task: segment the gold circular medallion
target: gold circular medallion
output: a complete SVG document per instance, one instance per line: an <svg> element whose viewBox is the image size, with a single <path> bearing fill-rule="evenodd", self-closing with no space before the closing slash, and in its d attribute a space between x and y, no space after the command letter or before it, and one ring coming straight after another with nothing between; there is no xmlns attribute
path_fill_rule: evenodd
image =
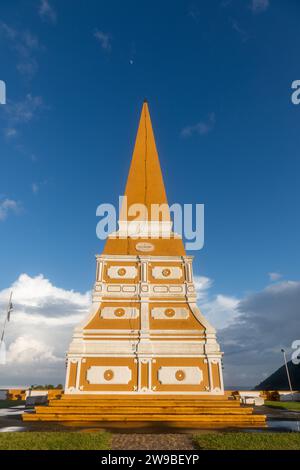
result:
<svg viewBox="0 0 300 470"><path fill-rule="evenodd" d="M126 273L126 269L124 268L119 268L117 272L119 276L124 276Z"/></svg>
<svg viewBox="0 0 300 470"><path fill-rule="evenodd" d="M107 381L109 381L113 379L114 375L113 371L111 370L106 370L104 373L104 379Z"/></svg>
<svg viewBox="0 0 300 470"><path fill-rule="evenodd" d="M185 378L185 372L182 370L177 370L175 374L175 377L177 381L183 381Z"/></svg>
<svg viewBox="0 0 300 470"><path fill-rule="evenodd" d="M168 277L171 273L171 270L167 268L165 269L164 270L163 268L162 273L164 277Z"/></svg>
<svg viewBox="0 0 300 470"><path fill-rule="evenodd" d="M171 308L167 308L167 310L166 308L164 312L165 316L167 316L169 318L174 317L175 313L175 310Z"/></svg>
<svg viewBox="0 0 300 470"><path fill-rule="evenodd" d="M122 308L118 308L114 311L114 315L118 317L122 317L125 313L125 310Z"/></svg>

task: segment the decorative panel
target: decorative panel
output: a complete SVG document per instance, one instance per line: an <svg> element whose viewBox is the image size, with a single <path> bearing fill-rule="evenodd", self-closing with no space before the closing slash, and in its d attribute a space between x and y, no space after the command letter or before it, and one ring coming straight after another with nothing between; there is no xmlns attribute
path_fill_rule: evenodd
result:
<svg viewBox="0 0 300 470"><path fill-rule="evenodd" d="M185 308L174 308L164 307L166 308L158 307L154 307L156 308L152 308L151 313L152 318L157 319L175 319L177 320L186 319L189 317L189 313L187 309Z"/></svg>
<svg viewBox="0 0 300 470"><path fill-rule="evenodd" d="M121 292L121 286L119 285L108 285L107 287L107 291L110 292Z"/></svg>
<svg viewBox="0 0 300 470"><path fill-rule="evenodd" d="M154 286L153 289L154 292L157 293L167 293L168 291L168 286Z"/></svg>
<svg viewBox="0 0 300 470"><path fill-rule="evenodd" d="M106 307L102 308L100 315L103 319L130 319L137 318L139 313L138 309L134 307L124 307L120 306L122 307Z"/></svg>
<svg viewBox="0 0 300 470"><path fill-rule="evenodd" d="M87 371L87 380L89 384L102 384L100 385L108 384L106 385L115 384L128 384L130 381L132 376L132 372L130 368L126 366L91 366Z"/></svg>
<svg viewBox="0 0 300 470"><path fill-rule="evenodd" d="M162 366L158 371L158 379L161 384L168 385L197 385L201 383L203 379L203 373L199 367L183 366L174 367Z"/></svg>
<svg viewBox="0 0 300 470"><path fill-rule="evenodd" d="M152 275L154 279L165 280L172 279L172 280L176 279L180 279L182 276L182 270L180 267L162 266L157 266L153 268L152 269Z"/></svg>
<svg viewBox="0 0 300 470"><path fill-rule="evenodd" d="M110 266L107 270L107 274L109 278L114 279L135 279L137 275L137 268L134 266Z"/></svg>
<svg viewBox="0 0 300 470"><path fill-rule="evenodd" d="M136 290L136 286L132 285L134 286L129 285L126 285L122 286L122 291L125 292L135 292Z"/></svg>

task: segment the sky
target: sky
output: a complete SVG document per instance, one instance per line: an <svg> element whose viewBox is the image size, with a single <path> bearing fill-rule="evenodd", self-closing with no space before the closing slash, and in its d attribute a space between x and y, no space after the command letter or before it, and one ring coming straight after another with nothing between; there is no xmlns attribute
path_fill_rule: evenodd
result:
<svg viewBox="0 0 300 470"><path fill-rule="evenodd" d="M2 0L0 16L0 79L6 82L7 103L0 108L0 322L4 321L6 301L13 287L15 308L7 330L8 364L0 367L0 383L15 384L64 381L64 357L74 328L88 308L95 272L95 254L102 252L103 242L96 237L96 207L102 203L117 203L119 195L123 194L143 99L148 101L169 202L205 204L205 243L202 250L194 253L194 271L201 310L217 329L224 356L225 383L229 386L254 386L282 364L281 346L290 353L292 341L300 338L299 220L300 108L291 102L291 83L300 78L299 49L300 35L299 24L300 4L298 0L227 0L159 2L76 0Z"/></svg>

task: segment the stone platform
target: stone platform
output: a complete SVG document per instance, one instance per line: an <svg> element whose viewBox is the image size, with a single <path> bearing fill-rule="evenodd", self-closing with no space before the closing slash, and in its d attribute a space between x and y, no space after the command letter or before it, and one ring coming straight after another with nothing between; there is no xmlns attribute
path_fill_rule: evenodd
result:
<svg viewBox="0 0 300 470"><path fill-rule="evenodd" d="M197 427L209 425L215 425L227 427L232 426L248 426L261 427L265 425L266 419L264 415L253 414L253 407L243 406L237 400L230 400L224 396L213 399L194 396L140 396L95 396L65 395L60 399L52 399L47 406L36 406L33 413L25 412L22 417L24 421L73 422L81 423L98 422L109 426L123 423L130 424L144 425L155 424L168 425L172 427Z"/></svg>

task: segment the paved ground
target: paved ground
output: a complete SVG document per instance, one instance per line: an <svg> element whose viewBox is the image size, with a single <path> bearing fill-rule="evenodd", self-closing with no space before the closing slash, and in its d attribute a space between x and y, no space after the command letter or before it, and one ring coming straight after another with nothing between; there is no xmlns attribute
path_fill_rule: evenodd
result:
<svg viewBox="0 0 300 470"><path fill-rule="evenodd" d="M255 413L258 414L263 414L267 415L268 419L290 420L299 420L300 416L300 412L298 411L291 411L284 409L274 408L263 405L264 406L255 407Z"/></svg>
<svg viewBox="0 0 300 470"><path fill-rule="evenodd" d="M125 434L114 434L112 440L112 450L186 450L191 450L196 449L193 443L192 436L188 434L170 434L166 433L162 434Z"/></svg>

